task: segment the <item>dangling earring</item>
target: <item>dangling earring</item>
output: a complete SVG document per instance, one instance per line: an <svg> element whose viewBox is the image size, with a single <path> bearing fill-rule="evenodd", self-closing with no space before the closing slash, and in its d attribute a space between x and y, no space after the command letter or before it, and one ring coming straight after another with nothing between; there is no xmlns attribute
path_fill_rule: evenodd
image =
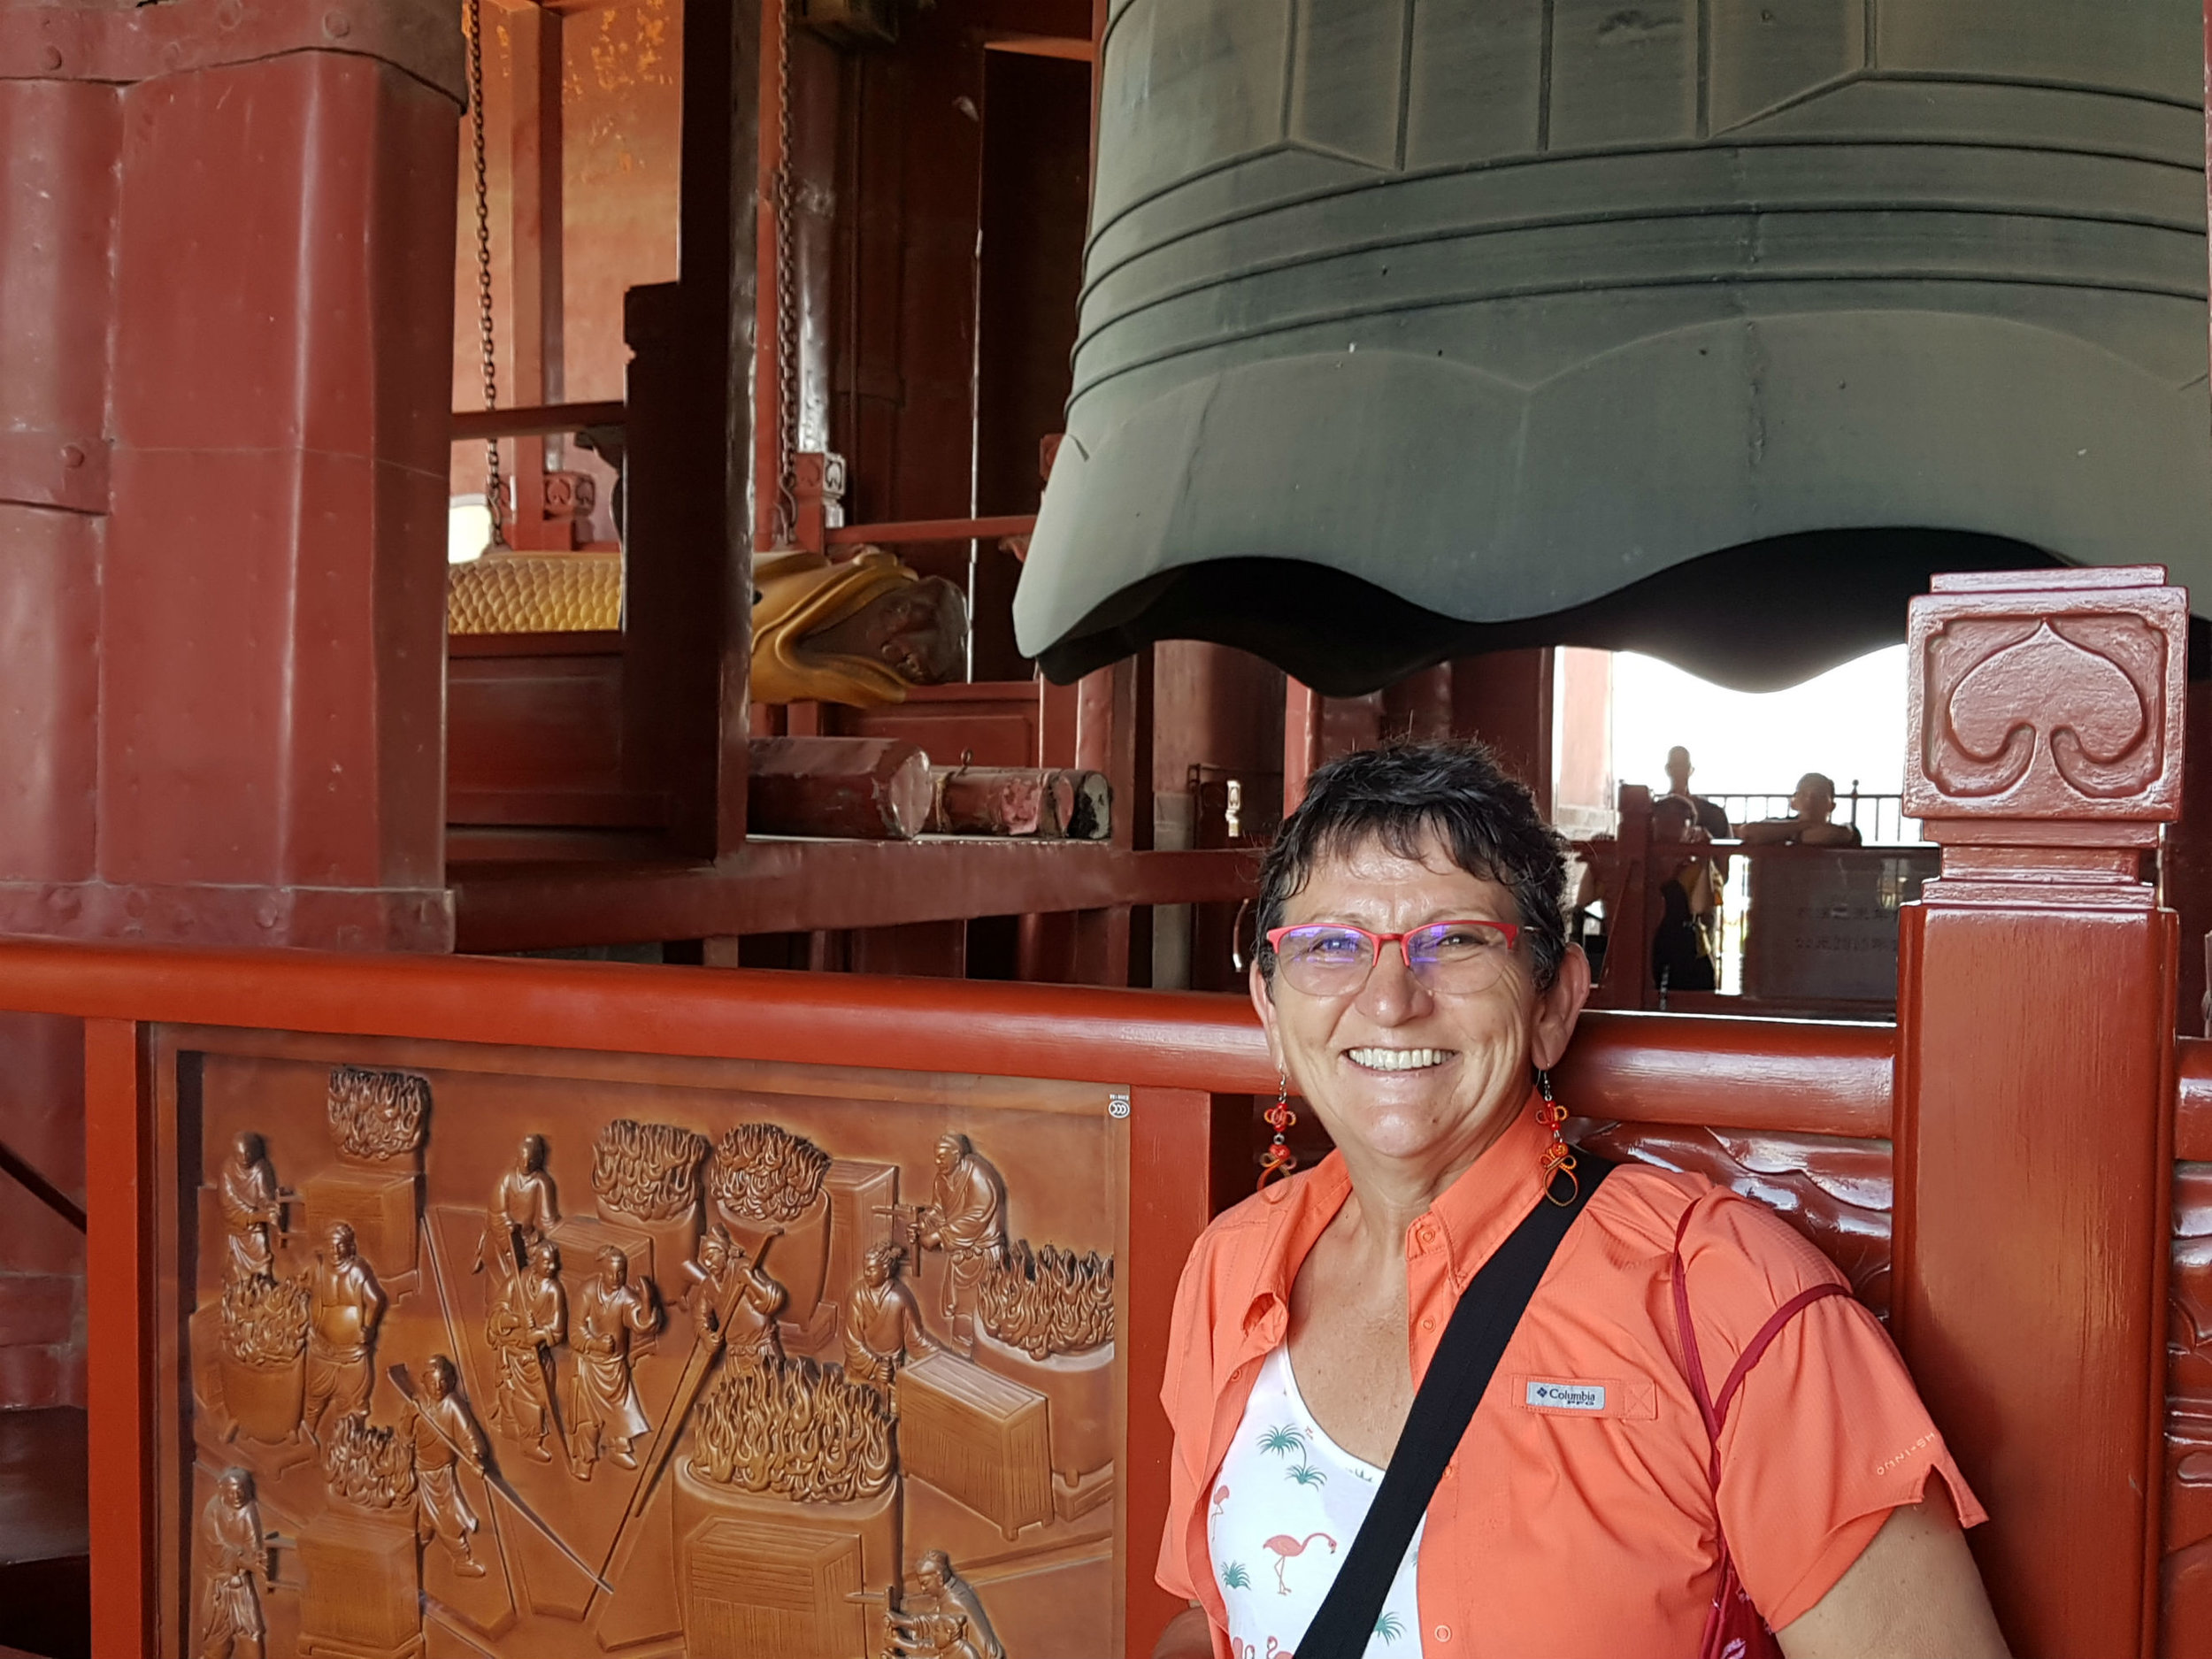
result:
<svg viewBox="0 0 2212 1659"><path fill-rule="evenodd" d="M1538 1113L1539 1120L1549 1128L1552 1140L1542 1154L1542 1174L1545 1195L1555 1205L1564 1208L1571 1205L1578 1195L1578 1179L1573 1151L1562 1137L1560 1127L1569 1114L1555 1099L1547 1071L1539 1069L1536 1074L1538 1088L1542 1102ZM1569 1188L1563 1197L1556 1189L1556 1179L1563 1175L1570 1181Z"/></svg>
<svg viewBox="0 0 2212 1659"><path fill-rule="evenodd" d="M1297 1158L1286 1146L1286 1133L1297 1118L1287 1104L1287 1075L1279 1074L1279 1094L1275 1104L1263 1114L1264 1120L1274 1131L1271 1143L1263 1162L1255 1190L1262 1189L1272 1179L1294 1171L1297 1166Z"/></svg>

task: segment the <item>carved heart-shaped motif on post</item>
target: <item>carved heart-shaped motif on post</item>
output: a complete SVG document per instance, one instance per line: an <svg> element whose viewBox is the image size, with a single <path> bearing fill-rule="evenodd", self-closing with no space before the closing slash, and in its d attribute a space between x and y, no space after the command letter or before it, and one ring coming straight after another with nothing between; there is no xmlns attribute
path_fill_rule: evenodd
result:
<svg viewBox="0 0 2212 1659"><path fill-rule="evenodd" d="M1934 594L1914 602L1910 630L1914 741L1907 769L1905 811L1926 818L2161 820L2177 811L2186 600L2181 590L2162 585L2162 571L2131 569L2029 572L1938 578Z"/></svg>

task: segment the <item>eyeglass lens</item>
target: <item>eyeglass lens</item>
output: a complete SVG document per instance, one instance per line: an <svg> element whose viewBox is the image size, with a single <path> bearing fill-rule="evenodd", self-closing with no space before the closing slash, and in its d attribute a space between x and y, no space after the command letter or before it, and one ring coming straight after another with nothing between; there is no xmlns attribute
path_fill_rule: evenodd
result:
<svg viewBox="0 0 2212 1659"><path fill-rule="evenodd" d="M1434 923L1407 934L1402 941L1404 956L1415 980L1432 992L1463 995L1481 991L1495 982L1512 952L1506 932L1498 927L1467 922ZM1292 987L1311 995L1338 995L1362 987L1375 964L1376 941L1371 935L1354 928L1323 924L1290 929L1280 939L1277 953L1282 972Z"/></svg>

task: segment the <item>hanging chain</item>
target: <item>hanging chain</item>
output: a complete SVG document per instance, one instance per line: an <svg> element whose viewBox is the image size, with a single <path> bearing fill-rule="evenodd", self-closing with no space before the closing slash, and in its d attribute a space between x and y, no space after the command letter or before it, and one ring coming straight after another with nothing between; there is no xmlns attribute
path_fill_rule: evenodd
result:
<svg viewBox="0 0 2212 1659"><path fill-rule="evenodd" d="M775 0L780 17L777 42L778 157L772 178L773 257L776 292L774 319L778 396L776 505L772 527L776 546L791 546L795 535L795 455L797 442L799 390L796 347L795 259L793 225L792 111L789 42L795 18L791 0Z"/></svg>
<svg viewBox="0 0 2212 1659"><path fill-rule="evenodd" d="M494 296L484 104L480 0L467 0L465 10L469 51L468 65L472 135L484 409L489 411L497 407ZM489 548L505 549L503 485L498 439L488 441L485 501L489 520Z"/></svg>

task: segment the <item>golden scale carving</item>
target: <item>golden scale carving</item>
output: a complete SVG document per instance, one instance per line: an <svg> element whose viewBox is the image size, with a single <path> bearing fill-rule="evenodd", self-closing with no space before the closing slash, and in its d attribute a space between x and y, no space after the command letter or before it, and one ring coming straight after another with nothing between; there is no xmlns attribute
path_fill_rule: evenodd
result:
<svg viewBox="0 0 2212 1659"><path fill-rule="evenodd" d="M274 1622L303 1656L412 1659L435 1650L539 1655L546 1619L566 1620L573 1650L722 1659L1006 1659L985 1594L916 1527L967 1510L962 1555L989 1568L1058 1551L1110 1563L1114 1444L1113 1258L1010 1236L1006 1179L968 1135L945 1133L915 1151L931 1185L926 1202L898 1202L899 1165L840 1160L782 1124L741 1120L712 1135L681 1125L611 1118L590 1143L591 1211L564 1215L542 1134L523 1133L485 1201L430 1188L431 1082L409 1071L329 1067L324 1113L332 1156L296 1192L281 1187L262 1134L241 1132L210 1159L208 1241L192 1333L198 1473L182 1651L261 1655ZM657 1559L658 1591L634 1588ZM1098 1638L1087 1620L1071 1654Z"/></svg>
<svg viewBox="0 0 2212 1659"><path fill-rule="evenodd" d="M461 634L615 630L620 627L622 561L618 552L555 552L538 554L502 551L449 566L448 632Z"/></svg>

